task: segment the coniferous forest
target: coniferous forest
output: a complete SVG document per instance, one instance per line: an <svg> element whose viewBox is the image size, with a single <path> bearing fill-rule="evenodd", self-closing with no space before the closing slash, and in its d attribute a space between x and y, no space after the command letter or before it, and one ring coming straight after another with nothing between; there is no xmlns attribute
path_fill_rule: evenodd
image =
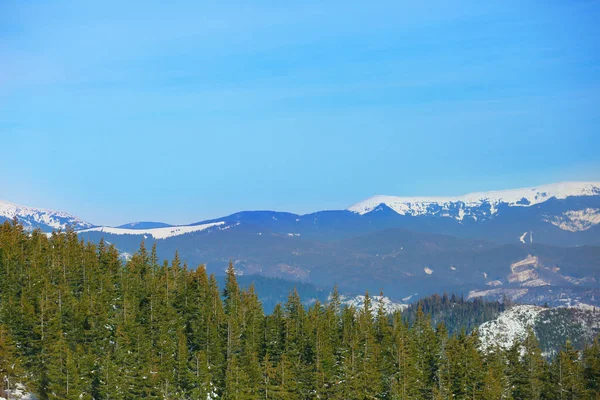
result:
<svg viewBox="0 0 600 400"><path fill-rule="evenodd" d="M126 263L120 259L117 249L103 242L97 244L81 242L74 232L54 233L50 237L38 231L28 232L15 222L0 225L0 397L19 382L40 399L497 399L600 399L600 345L598 341L578 352L568 342L553 360L544 359L534 334L507 350L480 351L477 330L449 333L442 321L434 326L422 307L405 319L400 313L386 316L382 304L366 299L364 309L343 308L336 290L330 302L305 307L297 293L292 291L287 301L266 316L253 288L240 289L232 266L228 269L225 288L219 288L214 276L208 276L203 266L192 269L176 256L171 262L159 262L154 249L141 248Z"/></svg>

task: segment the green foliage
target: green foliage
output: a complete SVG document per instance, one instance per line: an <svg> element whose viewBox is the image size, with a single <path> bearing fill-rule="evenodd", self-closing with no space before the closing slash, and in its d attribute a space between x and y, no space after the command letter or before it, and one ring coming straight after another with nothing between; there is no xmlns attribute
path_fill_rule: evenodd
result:
<svg viewBox="0 0 600 400"><path fill-rule="evenodd" d="M72 230L47 236L37 232L27 233L17 224L0 224L0 397L20 381L41 399L387 399L580 399L600 398L600 346L597 341L580 352L568 342L551 363L543 358L534 333L508 351L495 349L486 354L480 352L476 325L502 311L502 304L482 301L466 302L453 296L432 296L404 314L386 315L382 303L374 303L367 292L362 309L342 307L336 288L330 302L324 305L317 301L307 309L294 289L284 304L275 306L272 313L266 316L253 285L240 286L232 264L229 268L222 293L214 276L208 276L203 265L191 271L176 253L174 260L159 265L155 246L149 253L144 245L124 264L115 248L102 242L97 245L83 243Z"/></svg>
<svg viewBox="0 0 600 400"><path fill-rule="evenodd" d="M476 328L484 322L494 319L508 307L508 302L489 301L482 298L476 298L471 301L467 301L461 296L454 294L449 295L445 293L441 295L436 294L420 299L415 303L409 306L403 313L404 318L411 324L415 322L419 308L425 314L430 316L433 324L443 323L450 334L458 333L463 329L469 332Z"/></svg>

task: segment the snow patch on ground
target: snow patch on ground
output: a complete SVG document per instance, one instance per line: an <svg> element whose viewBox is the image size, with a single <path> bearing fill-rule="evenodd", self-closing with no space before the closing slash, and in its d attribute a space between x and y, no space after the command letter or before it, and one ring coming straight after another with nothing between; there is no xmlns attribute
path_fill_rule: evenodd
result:
<svg viewBox="0 0 600 400"><path fill-rule="evenodd" d="M406 302L411 301L409 300L415 296L417 296L417 293L416 293L414 294L413 294L409 296L402 298L403 303L404 302Z"/></svg>
<svg viewBox="0 0 600 400"><path fill-rule="evenodd" d="M538 262L538 258L534 256L530 255L529 254L526 258L520 261L511 264L511 269L514 273L517 267L520 267L528 265L534 265Z"/></svg>
<svg viewBox="0 0 600 400"><path fill-rule="evenodd" d="M27 392L27 389L21 384L17 382L14 389L8 390L6 392L7 397L0 397L0 400L37 400L37 397L31 393Z"/></svg>
<svg viewBox="0 0 600 400"><path fill-rule="evenodd" d="M230 229L230 228L239 226L242 223L238 222L232 225L222 226L224 227L219 227L219 230L225 230Z"/></svg>
<svg viewBox="0 0 600 400"><path fill-rule="evenodd" d="M563 278L571 283L575 284L576 285L580 285L584 283L594 283L595 281L594 277L588 277L578 278L570 276L564 275L559 275Z"/></svg>
<svg viewBox="0 0 600 400"><path fill-rule="evenodd" d="M525 238L528 233L529 232L524 232L523 235L521 235L519 239L522 243L526 243L525 240Z"/></svg>
<svg viewBox="0 0 600 400"><path fill-rule="evenodd" d="M526 287L533 287L548 286L551 284L550 283L542 279L538 278L537 279L533 279L522 283L521 286Z"/></svg>
<svg viewBox="0 0 600 400"><path fill-rule="evenodd" d="M524 259L514 263L510 265L511 273L508 277L509 283L520 283L524 286L528 286L525 282L533 282L530 286L541 286L538 273L535 269L538 267L539 261L537 257L529 255Z"/></svg>
<svg viewBox="0 0 600 400"><path fill-rule="evenodd" d="M471 299L479 297L484 297L493 295L504 294L508 295L513 300L519 299L528 293L528 289L526 288L511 289L495 288L496 289L478 290L473 290L468 293L467 299Z"/></svg>
<svg viewBox="0 0 600 400"><path fill-rule="evenodd" d="M136 229L127 229L107 227L98 227L77 231L77 233L96 232L100 232L118 235L144 235L151 236L155 239L164 239L189 233L201 231L216 226L220 226L226 223L222 221L218 222L198 225L180 226L148 229L144 230Z"/></svg>

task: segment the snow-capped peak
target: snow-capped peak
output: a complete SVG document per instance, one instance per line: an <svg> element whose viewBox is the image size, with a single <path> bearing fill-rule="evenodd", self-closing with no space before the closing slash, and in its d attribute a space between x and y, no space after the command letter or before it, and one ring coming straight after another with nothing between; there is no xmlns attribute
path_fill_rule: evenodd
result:
<svg viewBox="0 0 600 400"><path fill-rule="evenodd" d="M461 220L466 216L478 217L472 210L476 208L486 208L479 217L492 216L497 213L498 205L503 204L510 206L530 206L544 202L552 198L563 199L573 196L595 196L600 195L600 182L564 182L527 188L497 191L471 193L466 195L450 197L437 196L431 197L401 197L381 195L374 196L349 207L348 210L362 215L375 211L382 203L400 215L434 215L450 217Z"/></svg>
<svg viewBox="0 0 600 400"><path fill-rule="evenodd" d="M77 230L93 227L92 224L82 220L74 215L63 212L18 205L8 202L0 200L0 221L5 220L11 220L15 218L27 229L33 229L40 228L42 231L47 232L60 229L63 230L70 226Z"/></svg>

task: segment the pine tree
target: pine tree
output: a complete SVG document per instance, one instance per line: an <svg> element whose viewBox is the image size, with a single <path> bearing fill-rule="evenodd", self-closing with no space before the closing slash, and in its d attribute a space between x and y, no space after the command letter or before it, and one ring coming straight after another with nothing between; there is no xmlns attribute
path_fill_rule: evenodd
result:
<svg viewBox="0 0 600 400"><path fill-rule="evenodd" d="M312 372L306 362L312 358L311 352L306 352L310 348L306 333L307 324L306 321L306 312L296 289L290 294L284 307L285 317L285 355L289 365L284 367L283 371L295 380L296 395L303 393L307 393L315 389L311 386L314 382L312 378Z"/></svg>
<svg viewBox="0 0 600 400"><path fill-rule="evenodd" d="M583 376L583 370L579 356L579 352L572 347L571 343L567 341L564 348L560 352L557 357L554 364L555 370L555 376L559 393L561 399L567 399L569 400L583 398L585 391Z"/></svg>
<svg viewBox="0 0 600 400"><path fill-rule="evenodd" d="M537 339L532 329L529 329L526 337L522 344L517 343L513 346L512 353L509 357L511 365L511 371L513 390L513 397L517 399L521 398L536 399L540 399L543 387L544 361Z"/></svg>
<svg viewBox="0 0 600 400"><path fill-rule="evenodd" d="M366 292L363 307L359 312L358 319L356 327L358 331L357 344L356 348L358 360L355 364L355 390L354 395L360 399L373 399L380 395L382 391L381 377L379 367L380 361L380 349L379 344L376 339L376 333L370 295Z"/></svg>
<svg viewBox="0 0 600 400"><path fill-rule="evenodd" d="M194 372L193 377L193 386L190 392L190 397L193 399L209 399L216 398L216 393L212 380L210 367L206 351L202 350L197 352L194 359L191 363L191 367Z"/></svg>
<svg viewBox="0 0 600 400"><path fill-rule="evenodd" d="M193 378L191 370L189 368L189 351L187 343L187 339L183 331L179 330L177 334L178 341L177 350L175 370L175 381L178 388L177 393L177 397L185 399L192 389L193 387Z"/></svg>
<svg viewBox="0 0 600 400"><path fill-rule="evenodd" d="M390 397L393 399L402 399L419 398L419 392L418 377L415 352L411 338L411 333L408 327L404 322L400 313L396 311L392 318L392 352L394 369L394 373L391 378L390 389Z"/></svg>
<svg viewBox="0 0 600 400"><path fill-rule="evenodd" d="M507 374L508 366L508 362L504 353L501 348L497 347L487 353L485 359L483 386L481 394L482 399L498 400L507 399L512 399L512 392L509 378Z"/></svg>
<svg viewBox="0 0 600 400"><path fill-rule="evenodd" d="M582 364L583 362L583 374L588 394L593 398L600 398L600 341L597 337L591 346L583 350Z"/></svg>
<svg viewBox="0 0 600 400"><path fill-rule="evenodd" d="M380 378L380 390L382 394L389 392L391 384L391 378L394 372L393 360L392 331L390 323L390 318L385 308L384 297L383 293L381 292L378 300L375 327L375 342L377 343L379 355L377 365L378 371L378 375Z"/></svg>
<svg viewBox="0 0 600 400"><path fill-rule="evenodd" d="M419 393L418 395L424 398L431 398L433 395L432 391L436 384L435 380L437 375L438 365L438 344L435 332L431 325L431 320L419 309L412 331L410 349L415 361L416 385L415 390Z"/></svg>
<svg viewBox="0 0 600 400"><path fill-rule="evenodd" d="M11 390L21 377L20 364L21 362L18 356L16 347L9 334L7 329L4 325L0 325L0 396L6 396L6 390Z"/></svg>

